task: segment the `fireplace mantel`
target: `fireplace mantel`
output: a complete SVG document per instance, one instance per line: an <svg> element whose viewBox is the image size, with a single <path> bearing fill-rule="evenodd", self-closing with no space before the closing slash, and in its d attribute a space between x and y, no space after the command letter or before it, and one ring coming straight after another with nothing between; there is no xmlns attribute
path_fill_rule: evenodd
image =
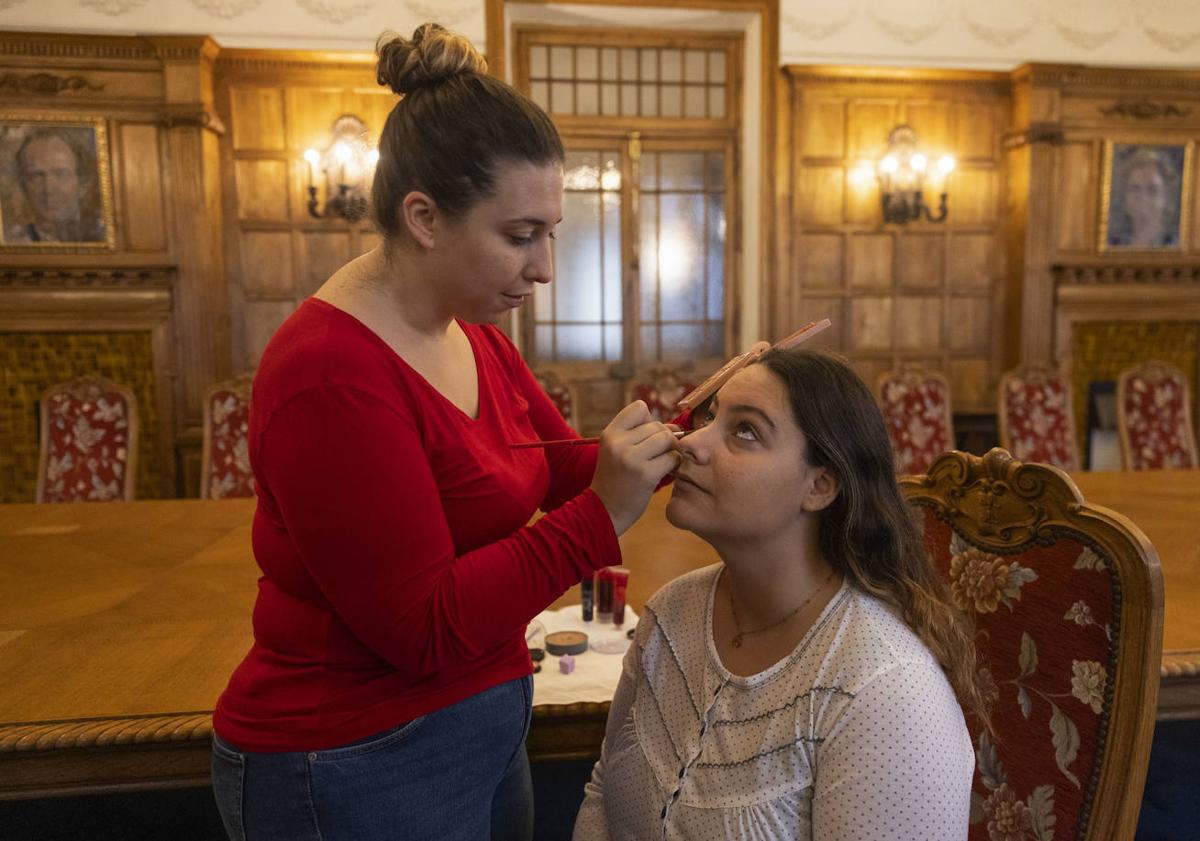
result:
<svg viewBox="0 0 1200 841"><path fill-rule="evenodd" d="M1140 262L1091 260L1053 265L1052 272L1055 283L1054 306L1054 354L1057 362L1064 363L1070 358L1072 329L1077 322L1096 321L1200 321L1200 262L1181 262L1177 257L1172 260L1147 260Z"/></svg>
<svg viewBox="0 0 1200 841"><path fill-rule="evenodd" d="M174 452L178 420L176 416L176 365L173 305L176 270L170 266L71 268L8 265L0 267L0 333L21 334L83 334L141 333L149 336L157 435L158 463L164 473L153 475L159 493L174 494ZM5 380L22 381L23 371L5 368ZM35 374L25 388L39 390L47 385ZM79 369L76 374L92 373ZM20 337L12 345L19 346Z"/></svg>

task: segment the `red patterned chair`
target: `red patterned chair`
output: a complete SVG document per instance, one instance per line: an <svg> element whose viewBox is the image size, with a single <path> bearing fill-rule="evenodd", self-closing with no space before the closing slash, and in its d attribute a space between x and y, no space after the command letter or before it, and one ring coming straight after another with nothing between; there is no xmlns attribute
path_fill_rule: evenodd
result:
<svg viewBox="0 0 1200 841"><path fill-rule="evenodd" d="M254 374L245 374L234 379L213 385L206 393L204 408L204 423L200 496L204 499L214 499L255 496L254 479L249 459L248 432L251 386Z"/></svg>
<svg viewBox="0 0 1200 841"><path fill-rule="evenodd" d="M1001 378L998 389L998 419L1001 445L1020 461L1050 464L1066 471L1080 470L1080 462L1075 433L1071 385L1069 379L1049 366L1034 364L1008 372Z"/></svg>
<svg viewBox="0 0 1200 841"><path fill-rule="evenodd" d="M680 412L677 406L679 400L697 387L682 370L660 367L649 369L631 382L627 389L626 400L627 404L635 400L644 400L654 417L661 422L666 423L670 422L678 416Z"/></svg>
<svg viewBox="0 0 1200 841"><path fill-rule="evenodd" d="M941 374L913 365L905 365L880 376L876 384L876 391L895 453L897 474L918 474L924 472L937 456L953 447L954 440L949 383Z"/></svg>
<svg viewBox="0 0 1200 841"><path fill-rule="evenodd" d="M1191 399L1185 375L1178 369L1160 362L1151 362L1123 370L1119 376L1117 388L1117 409L1123 467L1129 470L1198 468L1196 439L1191 414Z"/></svg>
<svg viewBox="0 0 1200 841"><path fill-rule="evenodd" d="M549 397L565 420L576 432L580 429L578 421L578 402L575 389L565 382L555 373L551 371L541 371L535 373L535 378Z"/></svg>
<svg viewBox="0 0 1200 841"><path fill-rule="evenodd" d="M952 451L937 458L925 476L904 477L900 485L923 522L925 543L940 573L948 579L953 600L973 623L983 681L991 689L993 737L975 720L967 719L977 753L969 838L973 841L1039 841L1043 839L1132 839L1136 828L1154 726L1161 667L1163 586L1157 555L1141 531L1123 515L1086 503L1068 476L1059 469L1041 464L1023 464L998 447L982 457Z"/></svg>
<svg viewBox="0 0 1200 841"><path fill-rule="evenodd" d="M133 500L135 493L138 435L137 403L133 391L100 377L85 377L49 387L40 399L40 447L36 494L37 502L113 501Z"/></svg>

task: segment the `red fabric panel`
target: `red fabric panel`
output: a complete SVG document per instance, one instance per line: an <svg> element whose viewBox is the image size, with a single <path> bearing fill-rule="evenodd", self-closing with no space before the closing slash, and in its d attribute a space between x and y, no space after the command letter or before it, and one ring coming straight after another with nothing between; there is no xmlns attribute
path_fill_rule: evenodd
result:
<svg viewBox="0 0 1200 841"><path fill-rule="evenodd" d="M927 472L929 466L938 455L952 448L952 435L947 423L949 396L941 380L928 378L913 386L900 381L887 382L883 389L883 414L896 455L897 471L902 474L919 474Z"/></svg>
<svg viewBox="0 0 1200 841"><path fill-rule="evenodd" d="M128 458L129 407L124 397L116 392L105 393L94 400L78 398L64 391L49 397L47 408L49 416L48 452L44 499L49 502L96 501L120 500L124 498L124 484Z"/></svg>
<svg viewBox="0 0 1200 841"><path fill-rule="evenodd" d="M1064 538L1048 546L1033 546L1017 554L998 556L969 545L927 507L922 507L926 545L939 571L948 577L955 603L974 618L980 668L986 670L985 683L994 687L993 724L998 736L993 742L976 722L968 720L976 747L977 768L972 797L971 841L1021 841L1040 838L1073 839L1089 805L1090 789L1101 757L1111 699L1114 659L1119 593L1106 561L1078 540Z"/></svg>

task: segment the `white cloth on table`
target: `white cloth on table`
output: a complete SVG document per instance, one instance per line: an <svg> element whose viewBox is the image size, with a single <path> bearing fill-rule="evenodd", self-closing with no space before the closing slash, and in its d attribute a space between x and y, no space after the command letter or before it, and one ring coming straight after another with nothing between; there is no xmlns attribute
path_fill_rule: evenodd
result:
<svg viewBox="0 0 1200 841"><path fill-rule="evenodd" d="M731 675L721 664L712 640L712 605L721 564L687 574L667 585L647 603L610 712L603 748L575 826L574 839L791 839L829 841L960 841L967 837L974 752L962 713L946 677L923 643L892 608L851 586L843 585L790 656L750 678Z"/></svg>
<svg viewBox="0 0 1200 841"><path fill-rule="evenodd" d="M626 633L638 623L638 614L626 606L624 624L618 628L610 622L593 621L584 623L580 605L572 605L556 611L544 611L534 618L543 625L547 633L570 630L582 631L589 636L589 649L585 654L575 655L575 671L570 674L561 674L558 662L559 658L548 653L542 663L542 670L534 675L533 705L568 704L583 702L607 702L612 700L622 672L623 655L630 643ZM590 649L594 642L611 643L617 646L617 653L604 653Z"/></svg>

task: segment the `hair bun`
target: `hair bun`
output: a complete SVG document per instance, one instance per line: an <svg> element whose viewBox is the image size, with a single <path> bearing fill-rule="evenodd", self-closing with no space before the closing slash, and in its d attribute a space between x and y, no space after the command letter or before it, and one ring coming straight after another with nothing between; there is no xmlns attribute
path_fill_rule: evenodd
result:
<svg viewBox="0 0 1200 841"><path fill-rule="evenodd" d="M487 67L485 60L466 37L448 30L439 24L430 22L419 26L409 40L394 32L384 32L375 44L378 57L377 81L397 94L407 95L423 87L427 87L461 74L474 73L486 73Z"/></svg>

